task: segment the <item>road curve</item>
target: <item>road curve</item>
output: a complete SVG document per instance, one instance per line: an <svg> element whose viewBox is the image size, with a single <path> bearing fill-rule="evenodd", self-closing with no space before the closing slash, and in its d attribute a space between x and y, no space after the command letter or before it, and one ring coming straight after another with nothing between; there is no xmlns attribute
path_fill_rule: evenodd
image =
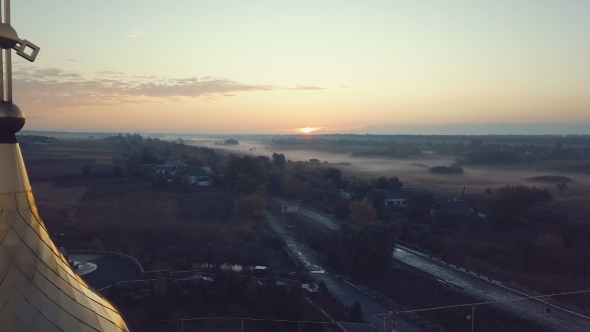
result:
<svg viewBox="0 0 590 332"><path fill-rule="evenodd" d="M330 293L341 303L348 306L357 301L361 304L365 321L372 322L374 315L382 315L388 309L377 301L359 289L339 278L326 272L317 259L315 253L308 247L298 242L298 241L287 227L274 216L265 210L265 217L273 229L285 243L285 248L291 257L302 265L316 282L324 281ZM402 318L398 318L396 327L401 331L408 332L421 332L422 330L406 321ZM393 331L394 327L391 323L391 319L386 319L385 326L385 331ZM383 327L383 321L381 317L375 320L381 331Z"/></svg>
<svg viewBox="0 0 590 332"><path fill-rule="evenodd" d="M519 314L526 318L538 321L541 323L546 322L555 327L559 331L575 332L590 331L590 320L586 317L553 305L550 315L544 315L544 306L541 301L534 299L524 299L527 295L504 286L495 281L491 281L484 277L475 275L459 267L451 266L447 263L435 260L422 253L416 251L402 245L398 245L393 255L398 260L442 280L462 288L466 292L484 302L499 301L511 301L499 304L505 310ZM299 213L311 222L331 230L338 231L340 223L334 219L318 213L300 205ZM296 203L287 199L271 195L270 199L278 203Z"/></svg>

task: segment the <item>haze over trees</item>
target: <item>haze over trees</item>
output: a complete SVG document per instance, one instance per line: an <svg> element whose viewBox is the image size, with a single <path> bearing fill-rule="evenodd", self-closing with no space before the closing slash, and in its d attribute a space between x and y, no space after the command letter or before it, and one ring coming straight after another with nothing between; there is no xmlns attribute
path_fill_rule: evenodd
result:
<svg viewBox="0 0 590 332"><path fill-rule="evenodd" d="M463 170L462 166L458 163L455 163L450 166L435 166L430 168L429 171L433 173L446 174L462 174Z"/></svg>
<svg viewBox="0 0 590 332"><path fill-rule="evenodd" d="M333 213L343 222L342 231L339 238L309 234L304 237L329 265L341 271L364 273L368 271L378 271L384 266L360 257L368 253L355 246L363 241L363 236L374 236L378 234L361 228L392 225L396 230L396 237L429 250L439 257L452 261L462 266L505 281L516 280L515 271L520 271L522 285L547 292L561 289L557 280L562 280L559 271L571 271L577 275L576 285L567 289L577 289L585 285L582 276L586 265L574 262L588 261L590 256L579 247L580 243L587 243L585 226L569 223L563 213L545 213L537 209L552 202L552 195L547 189L520 185L491 188L480 193L467 194L465 200L473 211L461 214L442 212L435 217L431 215L431 208L438 202L430 191L419 189L406 189L401 180L394 175L350 182L334 169L308 163L287 161L282 168L272 166L269 171L269 190L304 202L318 209ZM407 207L402 211L388 210L383 203L384 194L390 190L397 190L406 193ZM466 149L478 149L486 147L488 143L483 139L464 144L451 144ZM355 194L353 199L347 200L340 197L340 189ZM507 237L512 238L514 234L522 234L520 240L514 239L508 247L504 246ZM473 234L486 234L480 242L470 241ZM478 218L477 211L489 210L487 219ZM446 167L454 172L461 169L459 164ZM366 262L373 267L362 266L360 262ZM581 303L578 299L572 298L571 303ZM276 153L273 159L282 160ZM578 230L575 236L570 232ZM539 273L547 277L539 278Z"/></svg>
<svg viewBox="0 0 590 332"><path fill-rule="evenodd" d="M228 139L223 142L224 145L239 145L239 141L238 141L234 139Z"/></svg>
<svg viewBox="0 0 590 332"><path fill-rule="evenodd" d="M267 194L280 195L295 199L324 213L336 215L343 224L340 233L322 231L307 222L296 223L295 232L317 253L325 267L371 282L372 288L382 284L380 280L390 278L400 271L392 263L390 254L399 239L431 251L433 255L504 282L517 282L517 287L542 293L564 291L586 287L589 257L586 249L590 232L584 224L571 219L567 209L555 207L561 195L556 189L552 178L541 176L534 180L536 185L547 183L551 190L529 186L508 186L475 192L468 187L465 200L474 211L462 214L442 212L435 216L431 215L431 208L437 203L448 203L453 197L441 196L410 183L393 173L378 177L361 179L349 176L348 170L331 164L290 161L282 154L274 152L270 158L239 155L219 155L210 149L187 146L180 142L166 142L134 135L121 135L104 140L121 149L129 159L126 163L108 167L91 166L91 176L81 174L81 164L75 167L76 177L85 181L130 181L158 196L158 203L146 208L147 213L129 219L146 220L164 205L177 221L160 232L149 231L149 225L132 224L134 236L121 224L107 229L99 222L77 230L65 229L76 238L75 246L83 249L120 250L136 256L148 266L161 266L174 269L190 269L196 262L265 264L283 269L281 243L266 226L264 219L265 208L276 213L276 207L268 203ZM189 186L188 175L180 171L172 177L173 184L162 184L152 168L169 160L184 160L191 166L209 166L214 185L210 193ZM420 148L429 146L436 153L445 149L457 154L488 147L489 143L482 139L470 142L420 143ZM386 207L383 200L392 190L405 195L407 207L396 209ZM569 304L585 307L584 299L573 296L566 299ZM105 195L95 190L84 196L91 200ZM478 218L477 211L488 211L488 219ZM577 179L572 179L567 193L575 187ZM54 220L62 220L64 215L55 213ZM350 199L344 199L341 191L351 194ZM133 186L120 192L140 190ZM167 207L173 201L180 205L174 208ZM443 322L449 318L431 316ZM415 297L424 298L420 289ZM568 151L565 143L559 150ZM168 194L175 194L173 200L168 199ZM147 196L139 201L150 202ZM212 249L205 249L213 241ZM145 243L153 243L153 250ZM227 230L220 232L227 223ZM383 286L382 292L390 292Z"/></svg>

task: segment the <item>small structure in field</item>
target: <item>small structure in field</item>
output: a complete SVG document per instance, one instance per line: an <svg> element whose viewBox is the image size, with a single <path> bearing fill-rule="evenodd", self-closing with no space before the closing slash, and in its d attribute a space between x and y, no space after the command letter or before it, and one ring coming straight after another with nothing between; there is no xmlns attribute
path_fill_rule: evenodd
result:
<svg viewBox="0 0 590 332"><path fill-rule="evenodd" d="M477 213L479 218L484 219L488 218L491 212L491 210L489 207L485 206L478 206L476 207L476 211Z"/></svg>

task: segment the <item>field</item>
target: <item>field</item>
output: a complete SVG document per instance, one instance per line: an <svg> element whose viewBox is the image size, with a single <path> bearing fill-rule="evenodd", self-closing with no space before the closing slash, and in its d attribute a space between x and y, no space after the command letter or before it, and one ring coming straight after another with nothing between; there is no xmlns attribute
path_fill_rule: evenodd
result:
<svg viewBox="0 0 590 332"><path fill-rule="evenodd" d="M465 187L465 199L475 206L483 205L502 212L500 204L511 205L511 201L501 201L501 188L509 184L547 189L550 198L511 211L506 215L485 220L472 216L437 219L430 216L430 203L417 203L421 213L391 212L380 213L380 218L398 221L403 228L402 239L431 251L434 255L530 293L547 294L590 288L588 246L590 242L590 178L585 146L560 152L560 156L542 157L539 151L547 151L547 147L493 145L431 144L432 148L418 153L411 145L396 143L387 149L348 142L346 146L319 145L277 145L267 140L243 141L237 146L216 145L213 141L186 140L181 150L187 153L191 144L216 150L218 175L223 175L224 156L234 154L272 157L272 153L283 153L287 160L283 180L295 176L299 181L284 182L276 181L276 169L269 170L268 189L308 203L329 213L337 214L339 190L344 184L327 181L322 170L326 167L338 167L342 177L355 176L367 180L370 189L378 183L370 180L381 176L399 178L408 194L432 193L435 202L453 200ZM217 264L267 265L279 274L285 275L295 269L281 250L281 242L260 218L236 218L232 212L237 193L226 185L183 192L176 187L158 186L135 167L139 176L115 175L114 167L128 167L130 157L101 138L63 138L48 146L24 145L23 151L41 213L50 231L64 233L57 241L68 248L122 251L136 257L149 269L191 269L198 263ZM535 150L538 158L517 158L512 161L495 163L493 158L486 161L472 156L478 151L487 149L524 154ZM464 161L462 174L436 174L428 171L430 167L451 165L458 160ZM560 299L565 306L588 313L590 309L586 298L573 296ZM315 250L322 251L324 244L316 235L306 239ZM259 157L256 162L271 168L273 162ZM198 162L207 151L197 150ZM92 168L92 173L81 172L86 165ZM281 190L294 189L295 197ZM389 157L373 157L383 153L392 153ZM504 158L503 152L492 157Z"/></svg>
<svg viewBox="0 0 590 332"><path fill-rule="evenodd" d="M102 139L70 138L57 140L53 146L23 146L23 155L30 177L39 211L50 232L59 232L66 234L56 239L59 245L71 249L95 249L125 252L137 257L147 269L191 269L193 263L230 263L273 266L279 269L290 269L290 263L284 256L272 233L265 224L258 221L230 219L233 206L233 197L225 189L217 187L202 189L196 188L188 194L167 188L154 189L149 185L129 176L115 176L112 171L114 166L126 167L128 159ZM81 170L86 164L92 168L92 175L82 174Z"/></svg>
<svg viewBox="0 0 590 332"><path fill-rule="evenodd" d="M542 160L531 163L523 163L488 165L463 165L464 173L456 176L428 173L428 168L439 165L450 165L456 161L457 157L451 154L440 154L424 149L422 154L409 157L387 158L353 157L351 152L366 152L380 149L369 146L354 146L338 147L322 145L273 145L266 141L242 140L239 146L215 146L212 141L194 141L190 144L215 148L222 153L232 153L270 156L274 153L283 153L288 161L308 161L315 158L321 162L320 166L329 166L341 168L344 176L356 176L367 179L383 176L389 177L396 176L408 187L426 189L445 196L458 195L465 185L468 193L480 193L487 187L497 187L509 184L532 184L541 187L547 187L556 194L558 190L554 183L531 183L528 178L543 176L566 176L572 180L568 184L568 191L559 196L559 199L577 198L590 195L590 160ZM448 139L447 144L454 141Z"/></svg>
<svg viewBox="0 0 590 332"><path fill-rule="evenodd" d="M550 151L548 147L519 144L515 139L512 147L489 145L482 147L503 152L521 148L522 156L510 162L465 163L462 174L435 174L429 171L430 166L449 165L479 149L481 143L468 146L458 143L441 149L441 144L413 156L373 158L365 156L388 150L379 147L355 145L351 143L344 147L336 147L331 143L315 143L292 141L280 145L260 141L241 141L239 146L230 147L224 146L221 152L272 156L272 153L283 153L287 160L304 162L307 169L311 170L323 167L338 167L342 172L342 178L357 176L375 186L368 180L383 176L387 178L398 177L409 194L428 192L432 194L435 202L446 202L459 197L465 187L465 199L471 206L487 206L492 212L492 218L484 220L472 215L435 218L430 216L430 203L421 207L421 214L416 215L416 205L412 208L413 214L400 211L382 214L382 218L399 221L404 229L402 239L431 251L435 256L490 277L527 292L537 294L547 294L574 291L590 288L588 247L590 243L590 187L588 146L582 145L556 156L537 154L537 159L524 156L530 151ZM504 201L500 200L501 192L507 185L546 188L550 198L509 210L502 210L505 204L518 206L529 194ZM310 205L336 215L341 211L336 200L328 198L339 196L337 187L335 193L291 198L304 200ZM590 310L586 296L571 296L558 299L563 305L587 314ZM311 235L307 240L314 249L321 251L325 243ZM318 179L318 175L309 174L307 179ZM315 187L308 187L299 192L310 192ZM507 211L502 214L493 215L494 211ZM350 152L357 152L356 157Z"/></svg>
<svg viewBox="0 0 590 332"><path fill-rule="evenodd" d="M165 323L133 323L132 327L147 331L167 331L178 327L182 318L219 316L234 317L250 317L280 320L301 320L322 322L327 319L304 297L309 297L322 307L329 307L336 319L347 319L347 308L340 305L327 293L307 294L295 282L295 287L258 284L221 269L222 264L236 264L245 268L240 274L253 273L250 268L257 265L268 266L267 275L307 280L298 270L282 249L282 242L262 219L237 216L233 213L235 194L219 185L204 188L192 187L188 192L177 185L158 185L130 172L137 163L129 158L129 153L100 138L58 138L53 145L22 144L23 155L27 166L40 214L58 246L64 246L68 249L87 249L122 252L137 258L146 270L191 270L204 268L216 274L216 282L196 281L187 289L171 288L144 301L135 301L116 293L108 294L130 321L149 321L157 319L172 319L176 321ZM227 320L185 322L184 331L220 331L239 327L243 322ZM298 331L298 323L262 321L244 321L244 328L260 331ZM311 331L326 331L324 324L303 323L302 328Z"/></svg>

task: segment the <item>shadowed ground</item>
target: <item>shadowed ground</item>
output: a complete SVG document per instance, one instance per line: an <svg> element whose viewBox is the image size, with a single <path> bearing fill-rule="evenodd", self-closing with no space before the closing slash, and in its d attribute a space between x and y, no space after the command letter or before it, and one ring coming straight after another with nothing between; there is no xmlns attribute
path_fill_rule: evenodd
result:
<svg viewBox="0 0 590 332"><path fill-rule="evenodd" d="M124 260L116 258L104 256L76 255L70 255L69 259L74 260L91 262L99 266L96 270L81 277L94 289L100 289L121 281L136 280L141 278L140 273L134 265Z"/></svg>

